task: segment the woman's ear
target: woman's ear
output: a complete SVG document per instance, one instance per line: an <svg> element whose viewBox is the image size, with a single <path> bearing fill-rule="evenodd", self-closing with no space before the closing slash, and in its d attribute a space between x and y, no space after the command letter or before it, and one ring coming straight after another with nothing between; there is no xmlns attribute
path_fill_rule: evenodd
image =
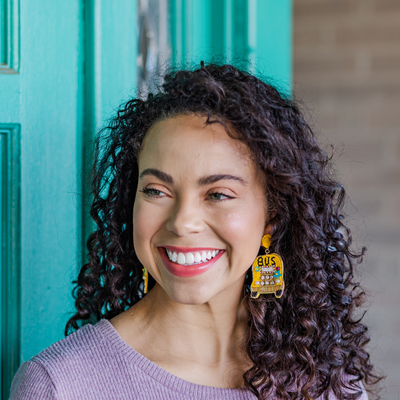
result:
<svg viewBox="0 0 400 400"><path fill-rule="evenodd" d="M277 213L276 211L273 211L269 213L267 223L264 231L264 235L266 235L267 234L272 236L272 235L274 231L276 221L275 220Z"/></svg>

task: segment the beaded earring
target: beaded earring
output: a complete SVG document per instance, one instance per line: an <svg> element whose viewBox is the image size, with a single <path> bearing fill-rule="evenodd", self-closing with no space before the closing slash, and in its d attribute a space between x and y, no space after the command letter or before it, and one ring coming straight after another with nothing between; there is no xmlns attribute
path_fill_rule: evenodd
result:
<svg viewBox="0 0 400 400"><path fill-rule="evenodd" d="M277 253L269 254L269 249L271 242L271 235L264 235L262 239L262 246L265 247L265 255L258 256L253 263L252 268L252 273L253 277L250 289L251 298L256 299L262 294L274 293L276 298L280 298L282 295L285 287L283 278L284 272L284 266L281 258Z"/></svg>
<svg viewBox="0 0 400 400"><path fill-rule="evenodd" d="M143 284L144 282L143 289L143 293L146 294L148 289L148 272L146 268L144 266L142 270L143 274Z"/></svg>

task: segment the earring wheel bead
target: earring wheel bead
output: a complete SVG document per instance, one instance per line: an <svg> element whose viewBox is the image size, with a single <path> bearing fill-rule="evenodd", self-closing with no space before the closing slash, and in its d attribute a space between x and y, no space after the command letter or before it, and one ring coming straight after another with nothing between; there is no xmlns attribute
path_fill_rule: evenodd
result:
<svg viewBox="0 0 400 400"><path fill-rule="evenodd" d="M270 247L271 243L271 235L264 235L262 239L262 246L266 248L267 250Z"/></svg>

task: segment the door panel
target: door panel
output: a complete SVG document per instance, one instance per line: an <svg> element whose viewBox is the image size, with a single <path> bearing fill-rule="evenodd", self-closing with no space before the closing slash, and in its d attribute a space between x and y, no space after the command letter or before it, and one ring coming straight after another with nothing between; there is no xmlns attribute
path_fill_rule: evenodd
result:
<svg viewBox="0 0 400 400"><path fill-rule="evenodd" d="M20 188L20 124L0 124L0 244L0 261L1 265L0 284L1 305L0 312L0 318L1 328L0 332L1 354L0 375L2 386L8 388L11 382L14 372L19 365L20 359L20 278ZM6 398L4 392L2 398Z"/></svg>
<svg viewBox="0 0 400 400"><path fill-rule="evenodd" d="M65 2L20 0L21 42L21 56L20 75L21 81L20 104L21 146L21 361L27 360L52 343L62 338L62 330L72 306L70 293L72 288L71 281L76 273L79 251L79 231L80 223L79 200L79 176L82 136L82 104L83 89L81 85L84 60L80 52L82 42L79 34L83 16L83 6L79 0Z"/></svg>

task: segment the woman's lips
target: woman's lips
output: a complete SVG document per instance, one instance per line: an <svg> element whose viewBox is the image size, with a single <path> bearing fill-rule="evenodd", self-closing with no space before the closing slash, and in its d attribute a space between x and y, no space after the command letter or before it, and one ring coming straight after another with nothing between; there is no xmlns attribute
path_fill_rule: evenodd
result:
<svg viewBox="0 0 400 400"><path fill-rule="evenodd" d="M181 265L177 263L171 261L168 257L166 253L165 248L159 247L158 249L162 260L164 265L169 272L176 276L181 277L191 277L199 275L209 270L222 255L224 252L224 250L220 250L216 256L210 260L203 263L192 265Z"/></svg>

